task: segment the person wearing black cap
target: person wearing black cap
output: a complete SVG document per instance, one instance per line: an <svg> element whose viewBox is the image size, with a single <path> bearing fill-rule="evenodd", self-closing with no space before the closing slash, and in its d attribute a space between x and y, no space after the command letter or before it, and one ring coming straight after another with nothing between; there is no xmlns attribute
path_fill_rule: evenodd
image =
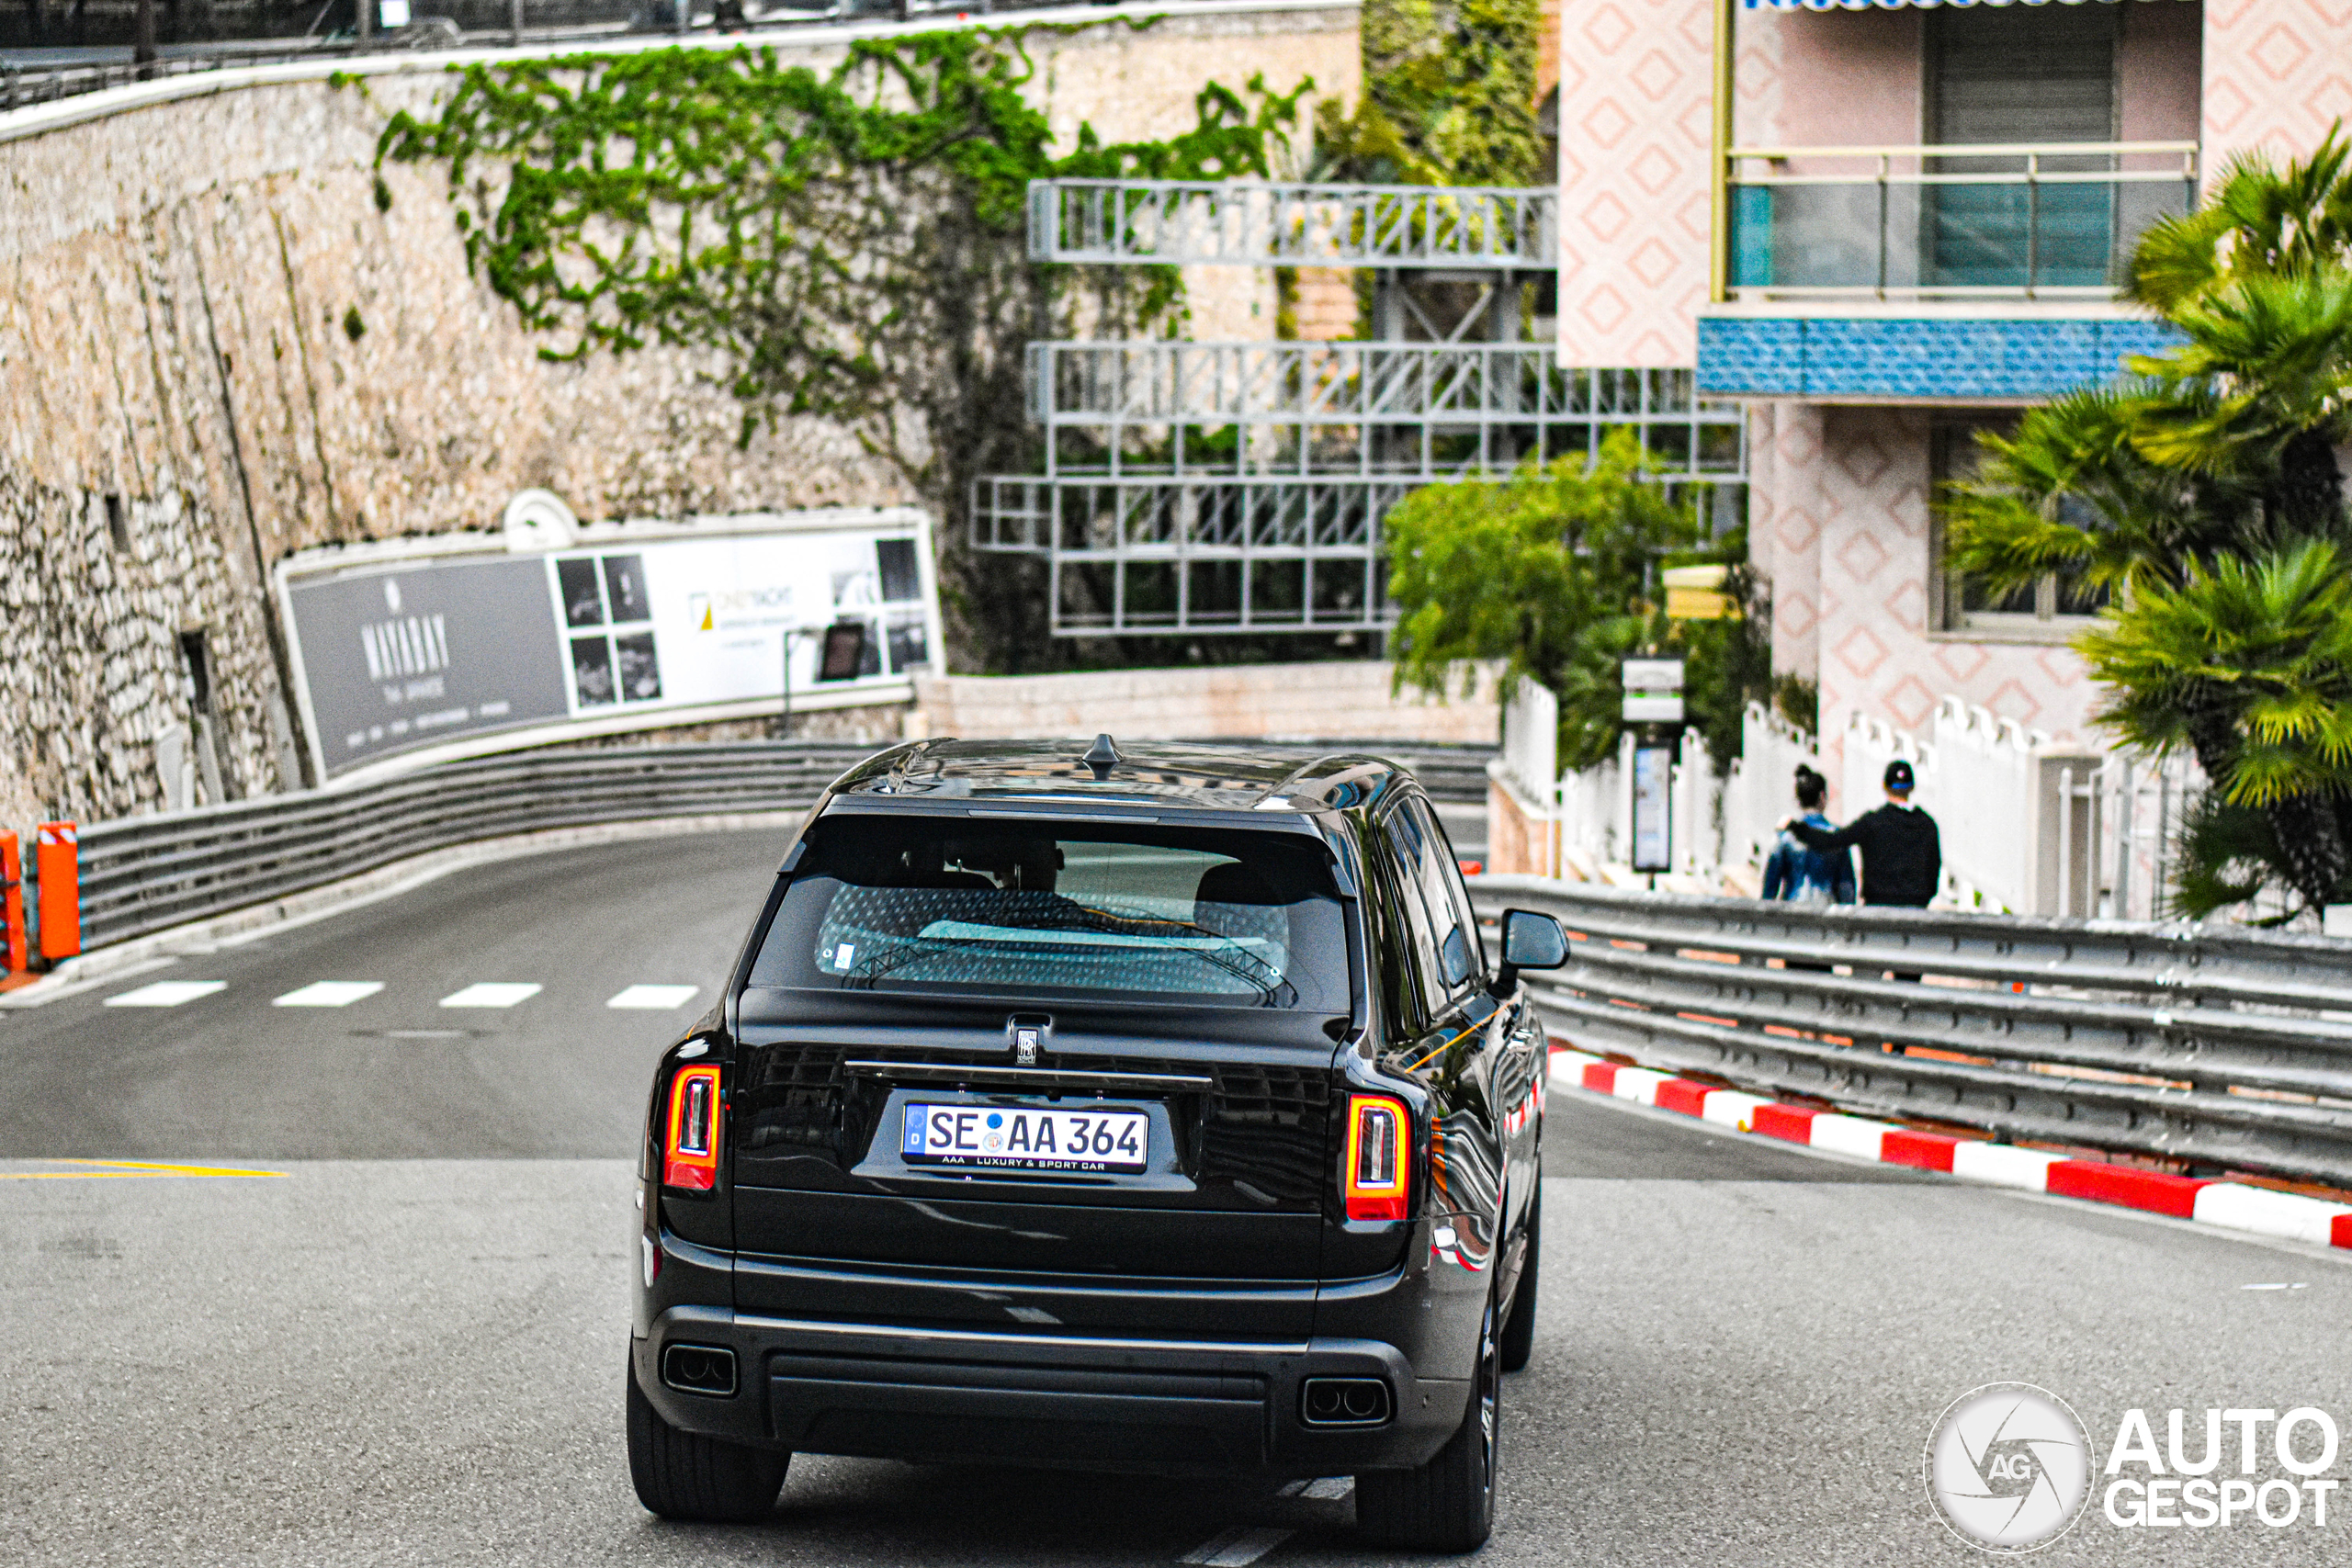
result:
<svg viewBox="0 0 2352 1568"><path fill-rule="evenodd" d="M1940 838L1934 818L1909 800L1916 783L1911 762L1898 758L1888 764L1883 777L1888 801L1834 831L1793 817L1781 823L1781 829L1812 850L1827 853L1852 847L1862 851L1861 901L1867 905L1926 908L1940 887Z"/></svg>

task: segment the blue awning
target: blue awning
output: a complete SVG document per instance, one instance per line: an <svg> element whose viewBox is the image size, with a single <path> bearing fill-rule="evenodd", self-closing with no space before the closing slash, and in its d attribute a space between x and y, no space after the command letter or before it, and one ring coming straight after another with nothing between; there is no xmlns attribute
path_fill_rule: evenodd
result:
<svg viewBox="0 0 2352 1568"><path fill-rule="evenodd" d="M1747 9L1771 9L1849 10L1987 6L1999 7L2015 5L2040 6L2052 3L2072 6L2088 3L2117 4L2121 0L1743 0Z"/></svg>

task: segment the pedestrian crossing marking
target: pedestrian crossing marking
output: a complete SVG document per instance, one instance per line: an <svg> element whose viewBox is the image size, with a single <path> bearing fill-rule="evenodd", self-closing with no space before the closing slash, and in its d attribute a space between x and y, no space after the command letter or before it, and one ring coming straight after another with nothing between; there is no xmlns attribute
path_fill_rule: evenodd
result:
<svg viewBox="0 0 2352 1568"><path fill-rule="evenodd" d="M441 999L439 1006L445 1009L502 1009L512 1008L539 993L543 987L534 983L481 982L470 985Z"/></svg>
<svg viewBox="0 0 2352 1568"><path fill-rule="evenodd" d="M107 1007L171 1008L217 993L226 988L226 981L160 981L105 998L103 1005Z"/></svg>
<svg viewBox="0 0 2352 1568"><path fill-rule="evenodd" d="M314 982L275 998L272 1006L285 1008L338 1008L346 1007L383 990L384 983L368 981L326 981Z"/></svg>
<svg viewBox="0 0 2352 1568"><path fill-rule="evenodd" d="M636 984L628 987L606 1001L607 1009L643 1010L673 1010L686 1004L695 997L701 987L693 985Z"/></svg>

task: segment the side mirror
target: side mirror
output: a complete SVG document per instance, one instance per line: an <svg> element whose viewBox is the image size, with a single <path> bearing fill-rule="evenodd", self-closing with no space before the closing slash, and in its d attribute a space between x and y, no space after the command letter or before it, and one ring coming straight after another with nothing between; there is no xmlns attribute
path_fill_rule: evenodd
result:
<svg viewBox="0 0 2352 1568"><path fill-rule="evenodd" d="M1555 918L1536 911L1511 909L1505 911L1501 922L1502 960L1495 980L1495 994L1507 997L1516 987L1521 969L1557 969L1566 964L1568 954L1567 936Z"/></svg>

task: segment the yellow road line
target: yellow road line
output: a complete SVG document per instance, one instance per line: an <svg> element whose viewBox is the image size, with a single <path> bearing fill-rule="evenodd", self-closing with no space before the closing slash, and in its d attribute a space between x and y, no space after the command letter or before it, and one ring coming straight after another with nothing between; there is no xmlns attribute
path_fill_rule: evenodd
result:
<svg viewBox="0 0 2352 1568"><path fill-rule="evenodd" d="M94 1169L61 1171L0 1172L0 1179L86 1179L149 1178L169 1176L205 1178L283 1178L288 1174L271 1170L141 1162L68 1159L50 1163L104 1168Z"/></svg>

